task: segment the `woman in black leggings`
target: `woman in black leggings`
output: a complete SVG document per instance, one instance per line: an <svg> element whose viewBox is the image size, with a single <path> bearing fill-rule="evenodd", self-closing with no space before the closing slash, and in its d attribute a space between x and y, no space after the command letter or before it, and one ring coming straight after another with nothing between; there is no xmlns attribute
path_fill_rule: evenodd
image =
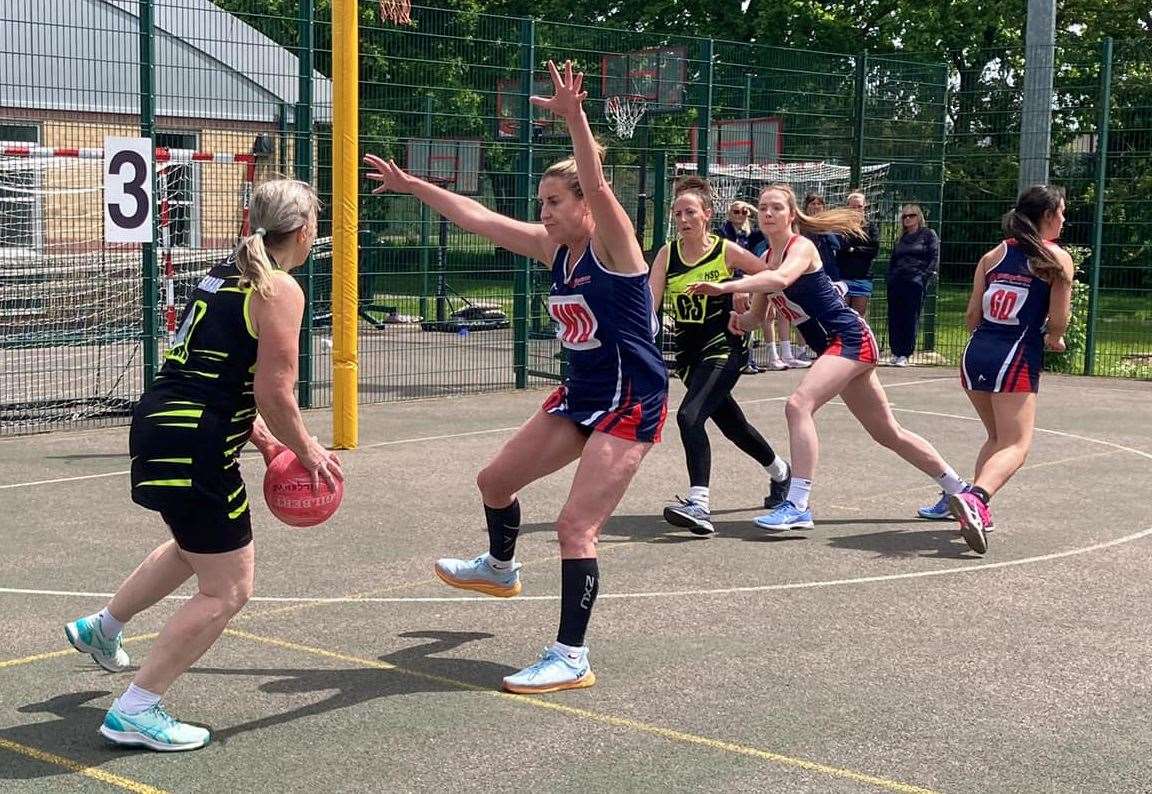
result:
<svg viewBox="0 0 1152 794"><path fill-rule="evenodd" d="M765 506L779 505L787 492L791 470L745 417L731 393L739 377L745 337L732 333L728 327L732 305L731 295L715 297L688 294L688 287L698 282L730 280L737 269L750 274L764 269L764 261L737 246L708 232L713 211L712 190L705 179L690 177L678 183L672 210L679 237L661 249L652 267L650 281L654 306L662 306L666 294L674 321L676 368L688 391L676 415L686 456L690 483L688 497L664 509L664 520L700 535L711 535L715 531L710 519L709 489L711 457L705 422L711 418L726 437L765 468L772 482Z"/></svg>

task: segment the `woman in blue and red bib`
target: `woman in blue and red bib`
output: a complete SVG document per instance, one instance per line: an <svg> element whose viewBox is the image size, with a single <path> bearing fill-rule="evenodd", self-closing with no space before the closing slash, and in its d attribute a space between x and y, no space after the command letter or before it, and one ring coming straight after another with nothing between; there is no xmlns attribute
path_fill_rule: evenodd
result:
<svg viewBox="0 0 1152 794"><path fill-rule="evenodd" d="M563 74L549 61L555 96L531 98L531 102L565 119L575 155L546 169L538 186L539 224L504 217L476 202L406 174L392 162L368 155L369 178L382 183L374 192L390 191L411 194L467 231L484 236L501 247L548 265L554 277L548 306L569 362L566 380L502 448L477 477L489 532L489 551L473 559L440 559L434 573L449 585L500 597L513 597L521 591L519 564L513 559L521 516L517 493L527 485L579 460L569 495L556 523L561 552L561 616L557 639L534 664L502 680L506 691L536 693L591 686L595 681L583 641L600 582L596 546L599 531L619 503L646 454L660 438L667 402L667 370L655 342L656 320L647 283L647 267L630 220L604 177L599 151L583 108L582 78L566 63Z"/></svg>
<svg viewBox="0 0 1152 794"><path fill-rule="evenodd" d="M875 371L879 352L873 332L861 316L849 307L824 270L816 246L801 234L832 232L859 238L864 235L862 214L850 209L833 209L811 217L798 210L795 194L788 185L770 185L762 191L759 201L759 220L770 245L764 255L768 269L734 283L695 284L691 291L707 294L723 294L738 289L756 294L751 311L739 316L733 313L733 327L747 332L762 321L767 305L766 293L771 293L779 311L788 317L819 356L788 400L786 408L793 475L786 500L776 510L755 520L758 526L773 530L814 527L808 498L819 455L819 443L814 418L816 411L837 395L875 440L936 480L947 494L960 493L967 485L926 440L901 426L896 420Z"/></svg>
<svg viewBox="0 0 1152 794"><path fill-rule="evenodd" d="M1008 238L981 257L975 272L965 320L973 334L962 355L961 381L987 432L987 438L978 454L973 485L967 492L951 496L949 506L969 546L980 554L987 551L986 531L992 522L988 501L1023 464L1032 444L1037 395L1045 348L1059 352L1065 349L1063 337L1069 319L1074 265L1069 254L1052 241L1059 238L1064 220L1063 191L1049 186L1032 186L1019 197L1015 207L1004 216L1003 227Z"/></svg>

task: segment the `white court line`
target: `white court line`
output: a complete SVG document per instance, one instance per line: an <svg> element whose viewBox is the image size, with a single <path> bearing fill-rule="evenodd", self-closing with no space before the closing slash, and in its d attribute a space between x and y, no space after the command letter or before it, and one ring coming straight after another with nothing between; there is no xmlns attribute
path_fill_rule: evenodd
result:
<svg viewBox="0 0 1152 794"><path fill-rule="evenodd" d="M374 443L362 446L358 449L369 449L379 447L411 443L453 439L512 431L518 427L505 427L451 434L401 439ZM0 485L0 490L50 484L128 475L130 470L112 472L16 483Z"/></svg>
<svg viewBox="0 0 1152 794"><path fill-rule="evenodd" d="M599 593L598 599L624 600L629 599L691 597L823 588L970 573L1020 566L1081 555L1129 543L1152 534L1152 526L1126 536L1084 547L1019 559L937 570L830 580L824 580L724 588L622 593ZM477 603L508 605L520 602L560 601L560 595L539 595L501 599L489 597L293 597L258 596L250 598L254 602L283 603L344 604ZM5 588L0 588L0 594L15 594L75 597L112 598L112 593ZM166 600L186 601L192 596L169 596Z"/></svg>
<svg viewBox="0 0 1152 794"><path fill-rule="evenodd" d="M457 433L384 441L363 445L357 448L362 450L411 443L456 439L476 436L515 431L520 426L512 426ZM6 484L0 484L0 490L28 487L128 475L130 470L103 473ZM909 381L885 385L885 389L952 380L951 378L932 378L923 380ZM743 400L740 404L752 404L787 400L788 395L778 397Z"/></svg>
<svg viewBox="0 0 1152 794"><path fill-rule="evenodd" d="M816 588L872 583L974 572L1017 566L1084 554L1138 540L1152 533L1150 527L1124 537L1079 548L1019 559L931 571L923 571L846 579L814 581L705 590L660 591L635 593L603 593L598 598L616 599L699 596ZM557 601L561 596L523 596L512 599L494 599L490 597L370 597L360 598L338 597L292 597L256 596L251 601L278 603L507 603L518 601ZM70 597L110 598L113 594L107 593L10 588L0 587L0 594L46 595ZM1152 453L1103 440L1061 431L1036 428L1036 431L1097 444L1131 453L1152 460ZM896 411L970 421L980 421L974 417L938 412L892 408ZM185 600L191 596L169 596L170 600ZM402 443L419 438L380 443ZM472 431L469 436L485 431Z"/></svg>

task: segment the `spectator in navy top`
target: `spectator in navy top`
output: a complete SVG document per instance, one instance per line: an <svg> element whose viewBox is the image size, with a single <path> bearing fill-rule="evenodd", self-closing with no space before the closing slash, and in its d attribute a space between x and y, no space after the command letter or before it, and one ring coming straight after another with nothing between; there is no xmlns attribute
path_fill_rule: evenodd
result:
<svg viewBox="0 0 1152 794"><path fill-rule="evenodd" d="M927 287L939 265L939 238L933 230L927 227L922 209L917 203L904 204L901 211L902 235L896 243L890 258L887 280L889 341L891 352L890 363L894 366L907 366L914 351L923 298Z"/></svg>

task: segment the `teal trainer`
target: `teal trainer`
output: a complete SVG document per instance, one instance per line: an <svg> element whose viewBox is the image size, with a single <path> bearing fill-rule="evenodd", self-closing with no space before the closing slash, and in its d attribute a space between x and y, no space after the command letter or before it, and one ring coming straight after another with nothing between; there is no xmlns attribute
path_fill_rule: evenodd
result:
<svg viewBox="0 0 1152 794"><path fill-rule="evenodd" d="M471 560L444 558L437 561L434 567L436 575L444 582L454 587L475 591L498 597L513 597L520 594L522 587L519 575L521 564L513 562L508 570L495 570L489 562L489 555L485 553Z"/></svg>
<svg viewBox="0 0 1152 794"><path fill-rule="evenodd" d="M581 649L576 658L569 658L552 647L544 650L536 663L512 675L503 678L503 687L506 691L522 694L537 694L593 686L597 680L590 668L587 648Z"/></svg>
<svg viewBox="0 0 1152 794"><path fill-rule="evenodd" d="M180 722L171 717L159 703L144 712L132 715L124 714L115 703L107 713L99 731L104 737L115 744L129 746L144 746L156 751L167 752L194 750L207 745L210 740L210 730Z"/></svg>
<svg viewBox="0 0 1152 794"><path fill-rule="evenodd" d="M785 500L777 509L770 513L756 518L753 523L762 528L773 530L804 529L811 529L815 527L810 509L800 510L791 501Z"/></svg>
<svg viewBox="0 0 1152 794"><path fill-rule="evenodd" d="M66 625L65 630L68 641L77 651L90 654L91 658L104 669L113 672L121 672L130 665L130 658L122 647L122 633L110 639L104 636L98 623L90 618L84 617Z"/></svg>

